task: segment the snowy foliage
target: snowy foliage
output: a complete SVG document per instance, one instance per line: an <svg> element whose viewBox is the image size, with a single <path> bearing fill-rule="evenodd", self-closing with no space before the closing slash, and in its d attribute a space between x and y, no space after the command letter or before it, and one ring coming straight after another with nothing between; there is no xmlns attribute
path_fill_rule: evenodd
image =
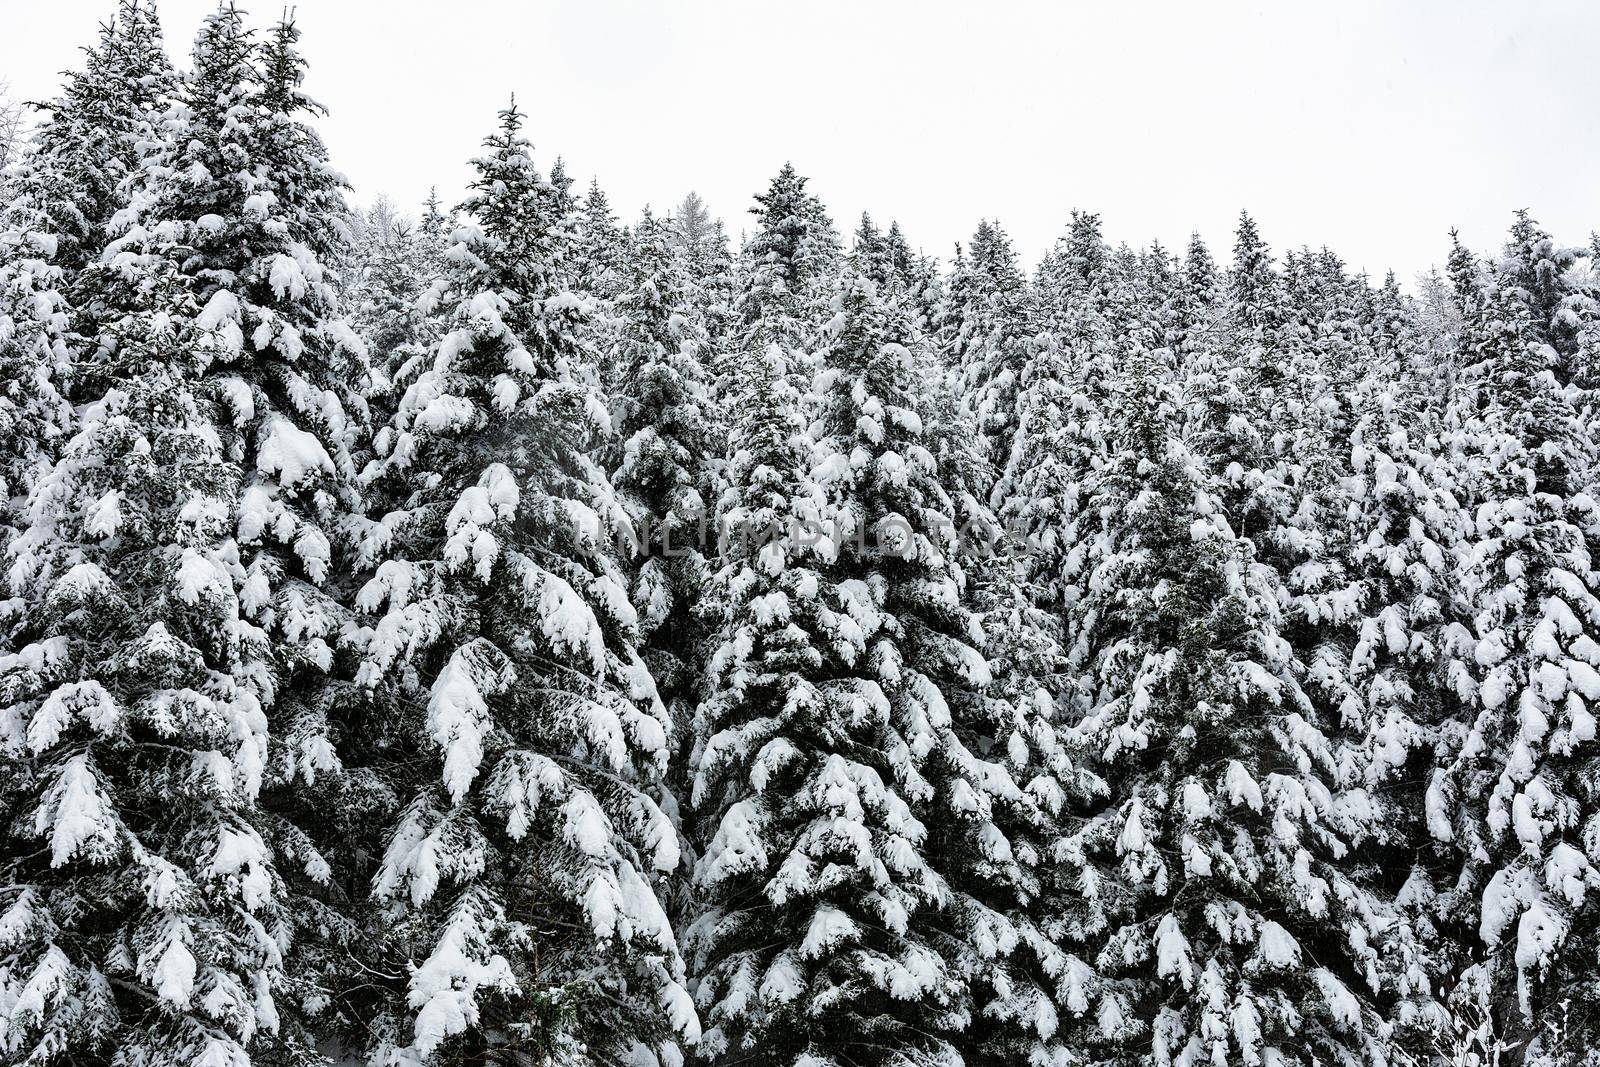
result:
<svg viewBox="0 0 1600 1067"><path fill-rule="evenodd" d="M1097 214L1079 209L1034 270L991 219L943 266L864 214L846 247L805 176L786 164L757 197L739 243L692 192L668 215L621 219L596 179L581 196L561 159L538 167L515 102L501 114L460 205L351 210L317 133L292 21L257 34L226 4L203 22L186 74L169 63L149 0L121 0L7 176L0 228L0 1064L166 1067L771 1064L775 1067L1339 1067L1600 1066L1600 571L1600 244L1561 246L1523 211L1492 257L1456 245L1415 292L1351 272L1330 249L1273 249L1247 214L1224 264L1195 235L1181 253L1107 243Z"/></svg>

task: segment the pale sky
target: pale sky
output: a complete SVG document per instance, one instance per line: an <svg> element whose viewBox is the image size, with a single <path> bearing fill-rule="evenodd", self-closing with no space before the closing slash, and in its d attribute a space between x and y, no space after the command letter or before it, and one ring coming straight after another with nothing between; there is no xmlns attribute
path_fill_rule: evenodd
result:
<svg viewBox="0 0 1600 1067"><path fill-rule="evenodd" d="M559 153L582 184L596 174L624 219L647 203L661 211L695 188L738 236L753 194L791 159L847 234L865 208L883 223L897 218L913 243L944 260L983 215L1000 218L1030 265L1063 229L1071 207L1099 212L1112 242L1157 240L1179 250L1197 228L1225 262L1238 210L1248 207L1274 248L1329 244L1355 267L1411 275L1445 258L1452 224L1478 249L1497 247L1513 209L1526 206L1562 240L1578 244L1600 223L1600 98L1596 74L1600 5L1583 0L1538 0L1300 3L917 0L429 0L297 0L310 92L332 110L319 129L363 203L382 191L409 209L436 183L447 201L458 200L480 141L513 90L524 109L541 169ZM45 97L115 5L112 0L0 0L0 74L20 96ZM181 66L209 0L160 0L168 44ZM241 2L260 26L272 22L281 6Z"/></svg>

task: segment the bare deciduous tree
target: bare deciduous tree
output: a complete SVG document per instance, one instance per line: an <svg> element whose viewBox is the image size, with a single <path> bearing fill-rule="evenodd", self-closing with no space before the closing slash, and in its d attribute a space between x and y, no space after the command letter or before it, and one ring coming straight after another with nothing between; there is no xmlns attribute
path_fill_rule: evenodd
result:
<svg viewBox="0 0 1600 1067"><path fill-rule="evenodd" d="M7 170L15 161L21 150L26 131L26 105L11 93L9 83L0 79L0 172Z"/></svg>
<svg viewBox="0 0 1600 1067"><path fill-rule="evenodd" d="M689 191L672 214L676 239L685 247L697 247L710 240L715 230L715 222L704 201L697 192Z"/></svg>

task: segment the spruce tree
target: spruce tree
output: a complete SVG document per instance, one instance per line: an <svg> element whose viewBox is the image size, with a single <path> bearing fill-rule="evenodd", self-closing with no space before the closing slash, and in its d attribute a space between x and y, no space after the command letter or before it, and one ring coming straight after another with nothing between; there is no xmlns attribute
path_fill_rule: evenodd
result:
<svg viewBox="0 0 1600 1067"><path fill-rule="evenodd" d="M809 441L780 344L747 361L746 391L719 525L731 538L712 590L721 626L708 699L700 708L694 796L709 832L697 875L707 908L694 927L699 999L709 1025L699 1051L718 1060L773 1059L783 1063L895 1063L915 1059L953 1060L949 1036L959 1024L959 976L929 917L947 901L948 887L923 857L927 828L917 814L934 796L928 761L948 738L950 715L939 686L948 673L981 685L987 668L962 631L959 592L940 555L954 531L930 527L927 493L937 492L931 456L904 437L920 433L915 410L904 405L911 356L867 282L847 273L840 287L814 400L821 441ZM873 545L904 555L905 581L892 580Z"/></svg>
<svg viewBox="0 0 1600 1067"><path fill-rule="evenodd" d="M822 321L829 280L839 258L839 240L819 200L805 188L809 180L798 174L790 163L785 165L750 210L760 224L743 251L750 271L737 303L737 315L748 333L756 328L773 331L773 338L795 349L791 355L806 356L796 347L805 344ZM810 360L802 357L791 370L799 373Z"/></svg>
<svg viewBox="0 0 1600 1067"><path fill-rule="evenodd" d="M984 444L984 458L997 473L1011 454L1015 433L1022 366L1026 358L1032 325L1028 291L1008 236L998 224L984 220L979 225L964 256L959 257L947 287L941 332L948 361L959 370L964 400L975 421Z"/></svg>
<svg viewBox="0 0 1600 1067"><path fill-rule="evenodd" d="M1389 922L1381 904L1349 876L1350 848L1370 811L1360 795L1332 789L1335 751L1300 683L1300 667L1281 632L1283 595L1276 575L1231 528L1213 476L1177 433L1176 393L1152 370L1157 361L1136 348L1125 357L1112 458L1093 483L1093 507L1101 522L1089 545L1090 591L1075 610L1080 666L1092 702L1077 730L1106 765L1110 801L1062 846L1085 857L1099 873L1081 880L1089 909L1104 916L1103 931L1087 930L1102 982L1092 1039L1109 1062L1360 1062L1383 1057L1388 1026L1375 1012L1379 936Z"/></svg>
<svg viewBox="0 0 1600 1067"><path fill-rule="evenodd" d="M699 250L715 239L717 227L703 199L697 192L690 190L672 211L672 229L674 242L681 249L687 252Z"/></svg>
<svg viewBox="0 0 1600 1067"><path fill-rule="evenodd" d="M694 708L701 694L707 638L704 615L697 610L715 549L711 520L716 473L712 462L722 445L721 420L711 409L708 339L693 306L695 288L673 243L672 225L646 212L633 230L617 310L621 325L618 392L613 400L616 437L604 450L612 481L636 531L624 563L637 616L639 648L673 724L670 766L659 795L663 808L683 832ZM685 861L666 903L671 917L679 925L693 919L688 887L693 867Z"/></svg>
<svg viewBox="0 0 1600 1067"><path fill-rule="evenodd" d="M206 20L165 142L125 184L127 229L80 281L100 299L104 326L80 379L95 397L62 457L29 497L29 530L14 544L10 580L35 603L7 658L8 746L23 753L31 814L18 824L51 847L9 850L13 918L4 971L26 994L8 1040L164 1063L249 1062L252 1048L314 1049L305 1016L316 1012L321 937L341 922L323 903L331 871L285 802L268 797L310 789L336 767L327 722L331 645L343 614L327 589L337 528L348 500L350 419L344 405L360 346L338 317L324 260L334 242L342 200L314 134L302 123L293 27L284 23L259 47L231 8Z"/></svg>
<svg viewBox="0 0 1600 1067"><path fill-rule="evenodd" d="M388 423L404 391L423 370L425 355L437 338L441 318L436 314L444 270L448 236L435 202L418 223L375 208L358 220L356 245L343 264L341 301L348 310L351 325L369 351L371 370L361 392L371 411L372 424L381 428Z"/></svg>
<svg viewBox="0 0 1600 1067"><path fill-rule="evenodd" d="M564 1055L579 1047L617 1056L637 1043L665 1053L698 1028L682 982L682 963L656 888L679 860L677 831L650 794L666 767L671 725L636 649L637 620L613 546L629 517L587 449L610 421L584 370L592 357L582 349L586 303L566 287L570 238L560 224L560 193L534 169L515 105L502 112L463 209L477 224L459 229L446 296L451 326L398 406L392 444L371 475L377 487L402 505L369 526L364 550L373 569L356 602L362 614L360 683L398 712L393 744L373 755L400 807L372 885L385 921L376 971L407 976L380 1007L373 1055L393 1054L405 1062L463 1062L509 1054Z"/></svg>
<svg viewBox="0 0 1600 1067"><path fill-rule="evenodd" d="M1501 262L1483 278L1458 254L1453 273L1468 308L1462 337L1467 361L1451 422L1461 428L1458 462L1474 511L1459 581L1473 612L1465 713L1442 747L1429 807L1436 835L1455 843L1461 876L1444 909L1482 940L1471 967L1455 978L1459 1001L1493 1013L1501 1035L1543 1052L1547 1023L1560 1016L1570 1019L1579 1048L1593 1031L1596 1009L1589 964L1595 950L1593 913L1600 876L1592 829L1597 812L1595 719L1589 703L1600 697L1600 650L1591 637L1600 621L1591 551L1594 505L1584 482L1593 449L1564 380L1572 371L1562 352L1569 320L1551 313L1562 298L1543 285L1555 282L1548 243L1520 216Z"/></svg>
<svg viewBox="0 0 1600 1067"><path fill-rule="evenodd" d="M69 74L62 94L45 106L49 116L34 129L30 149L20 162L0 225L50 234L55 240L49 259L71 282L106 246L111 218L126 204L124 184L142 167L142 144L152 140L155 125L171 101L176 79L164 50L159 21L152 0L118 0L116 14L101 27L97 44L84 50L85 69Z"/></svg>
<svg viewBox="0 0 1600 1067"><path fill-rule="evenodd" d="M174 88L153 7L142 0L120 0L115 17L102 27L97 43L85 51L85 68L68 75L63 93L47 106L48 117L32 131L31 143L8 180L6 203L0 214L0 468L0 544L15 530L30 485L64 440L69 418L63 398L71 392L71 365L93 340L94 322L77 310L91 296L72 293L80 272L97 257L107 241L107 227L123 202L119 188L141 165L141 144L153 139L156 118Z"/></svg>
<svg viewBox="0 0 1600 1067"><path fill-rule="evenodd" d="M622 324L619 390L614 402L617 433L611 480L632 516L637 536L631 591L649 664L662 697L670 704L692 692L696 674L692 609L706 575L706 551L711 548L708 525L712 449L718 442L709 402L705 331L691 315L691 284L672 248L670 226L646 211L633 234L623 290L616 304Z"/></svg>

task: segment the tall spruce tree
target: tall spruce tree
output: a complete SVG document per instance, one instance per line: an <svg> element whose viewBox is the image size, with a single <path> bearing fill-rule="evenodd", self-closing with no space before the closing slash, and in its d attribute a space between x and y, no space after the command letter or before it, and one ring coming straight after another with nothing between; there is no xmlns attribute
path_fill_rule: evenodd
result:
<svg viewBox="0 0 1600 1067"><path fill-rule="evenodd" d="M343 201L314 134L304 125L293 27L284 23L259 47L230 7L207 18L162 145L125 184L127 229L80 281L99 294L106 324L80 379L97 393L66 452L29 498L29 530L13 545L12 581L41 606L20 630L6 665L9 746L24 751L33 809L22 826L50 849L17 849L8 884L16 908L4 970L27 993L8 1039L95 1056L111 1049L135 1062L249 1063L253 1048L311 1054L322 935L339 921L322 903L330 867L294 819L295 804L269 802L269 794L306 788L336 766L329 734L326 674L342 612L327 590L337 526L349 501L349 384L359 377L360 344L338 318L324 261L334 244Z"/></svg>
<svg viewBox="0 0 1600 1067"><path fill-rule="evenodd" d="M74 354L93 342L94 322L78 312L77 304L89 302L87 294L72 294L79 274L105 247L109 222L122 204L120 187L141 164L142 145L154 139L154 124L174 88L153 7L142 0L121 0L114 18L102 26L97 43L85 51L85 68L68 75L62 94L47 106L48 117L32 131L31 143L8 180L6 203L0 214L0 466L0 543L14 530L31 483L65 440L69 415L63 398L70 394Z"/></svg>
<svg viewBox="0 0 1600 1067"><path fill-rule="evenodd" d="M1079 883L1105 924L1090 940L1102 982L1092 1038L1108 1062L1365 1062L1385 1056L1388 1026L1377 1013L1378 937L1389 922L1381 904L1349 875L1350 850L1371 810L1360 792L1332 789L1335 748L1317 721L1282 629L1282 594L1275 574L1231 528L1213 476L1177 433L1176 393L1153 370L1154 359L1136 348L1125 357L1112 459L1095 480L1092 500L1102 523L1089 545L1090 590L1075 612L1081 668L1092 704L1077 729L1106 762L1110 803L1073 833L1066 847L1086 857L1100 873Z"/></svg>
<svg viewBox="0 0 1600 1067"><path fill-rule="evenodd" d="M963 633L958 590L939 549L955 532L928 526L937 485L931 455L903 437L920 431L916 411L904 404L911 358L867 281L847 272L840 289L813 400L822 439L810 441L779 344L748 363L748 385L720 525L735 534L713 587L722 628L698 735L694 802L707 813L708 838L697 877L708 907L695 926L700 998L709 1026L700 1051L727 1063L754 1059L813 1064L954 1061L950 1035L960 1024L960 980L929 916L948 901L948 886L923 858L928 829L918 815L934 797L929 761L948 741L951 720L939 684L951 675L981 685L988 670ZM904 555L905 582L892 581L873 544Z"/></svg>
<svg viewBox="0 0 1600 1067"><path fill-rule="evenodd" d="M463 209L478 225L459 230L447 286L452 325L399 405L392 445L372 475L401 506L369 526L365 551L373 570L357 601L364 618L359 681L399 712L395 745L378 753L382 775L401 805L373 884L386 921L378 971L407 973L382 1006L374 1054L413 1063L468 1062L514 1054L563 1055L580 1046L611 1057L639 1045L665 1052L698 1031L673 933L656 890L679 860L677 833L650 793L667 766L670 723L635 647L637 621L611 541L629 518L586 450L609 420L584 371L590 355L581 348L586 303L565 287L570 238L561 225L559 194L534 168L515 105L502 112Z"/></svg>
<svg viewBox="0 0 1600 1067"><path fill-rule="evenodd" d="M70 283L85 266L97 259L108 240L108 225L125 203L124 183L141 168L142 145L152 140L154 125L171 101L176 79L164 50L160 25L152 0L119 0L115 14L101 29L96 44L84 50L84 68L68 75L62 94L45 106L49 116L33 130L30 150L21 158L0 225L50 234L56 244L49 257Z"/></svg>
<svg viewBox="0 0 1600 1067"><path fill-rule="evenodd" d="M1592 446L1573 401L1567 332L1573 321L1555 310L1562 305L1554 247L1522 214L1513 227L1504 257L1483 277L1458 255L1453 272L1467 308L1462 340L1466 362L1451 424L1460 428L1458 461L1472 506L1472 525L1459 579L1473 614L1464 714L1443 745L1429 812L1436 835L1455 844L1462 874L1444 908L1482 940L1467 953L1471 966L1456 976L1458 1001L1491 1013L1499 1033L1535 1053L1566 1054L1546 1047L1549 1026L1557 1017L1568 1020L1575 1047L1582 1047L1599 1019L1592 979L1595 893L1600 887L1600 856L1594 831L1597 816L1595 716L1589 704L1600 697L1600 648L1593 639L1600 617L1591 551L1594 507L1582 473L1593 468Z"/></svg>
<svg viewBox="0 0 1600 1067"><path fill-rule="evenodd" d="M996 472L1003 468L1012 450L1015 433L1022 366L1026 358L1032 327L1029 294L1008 236L999 224L981 221L963 257L959 257L947 287L942 315L941 339L951 364L959 370L964 400L984 441L984 458Z"/></svg>

